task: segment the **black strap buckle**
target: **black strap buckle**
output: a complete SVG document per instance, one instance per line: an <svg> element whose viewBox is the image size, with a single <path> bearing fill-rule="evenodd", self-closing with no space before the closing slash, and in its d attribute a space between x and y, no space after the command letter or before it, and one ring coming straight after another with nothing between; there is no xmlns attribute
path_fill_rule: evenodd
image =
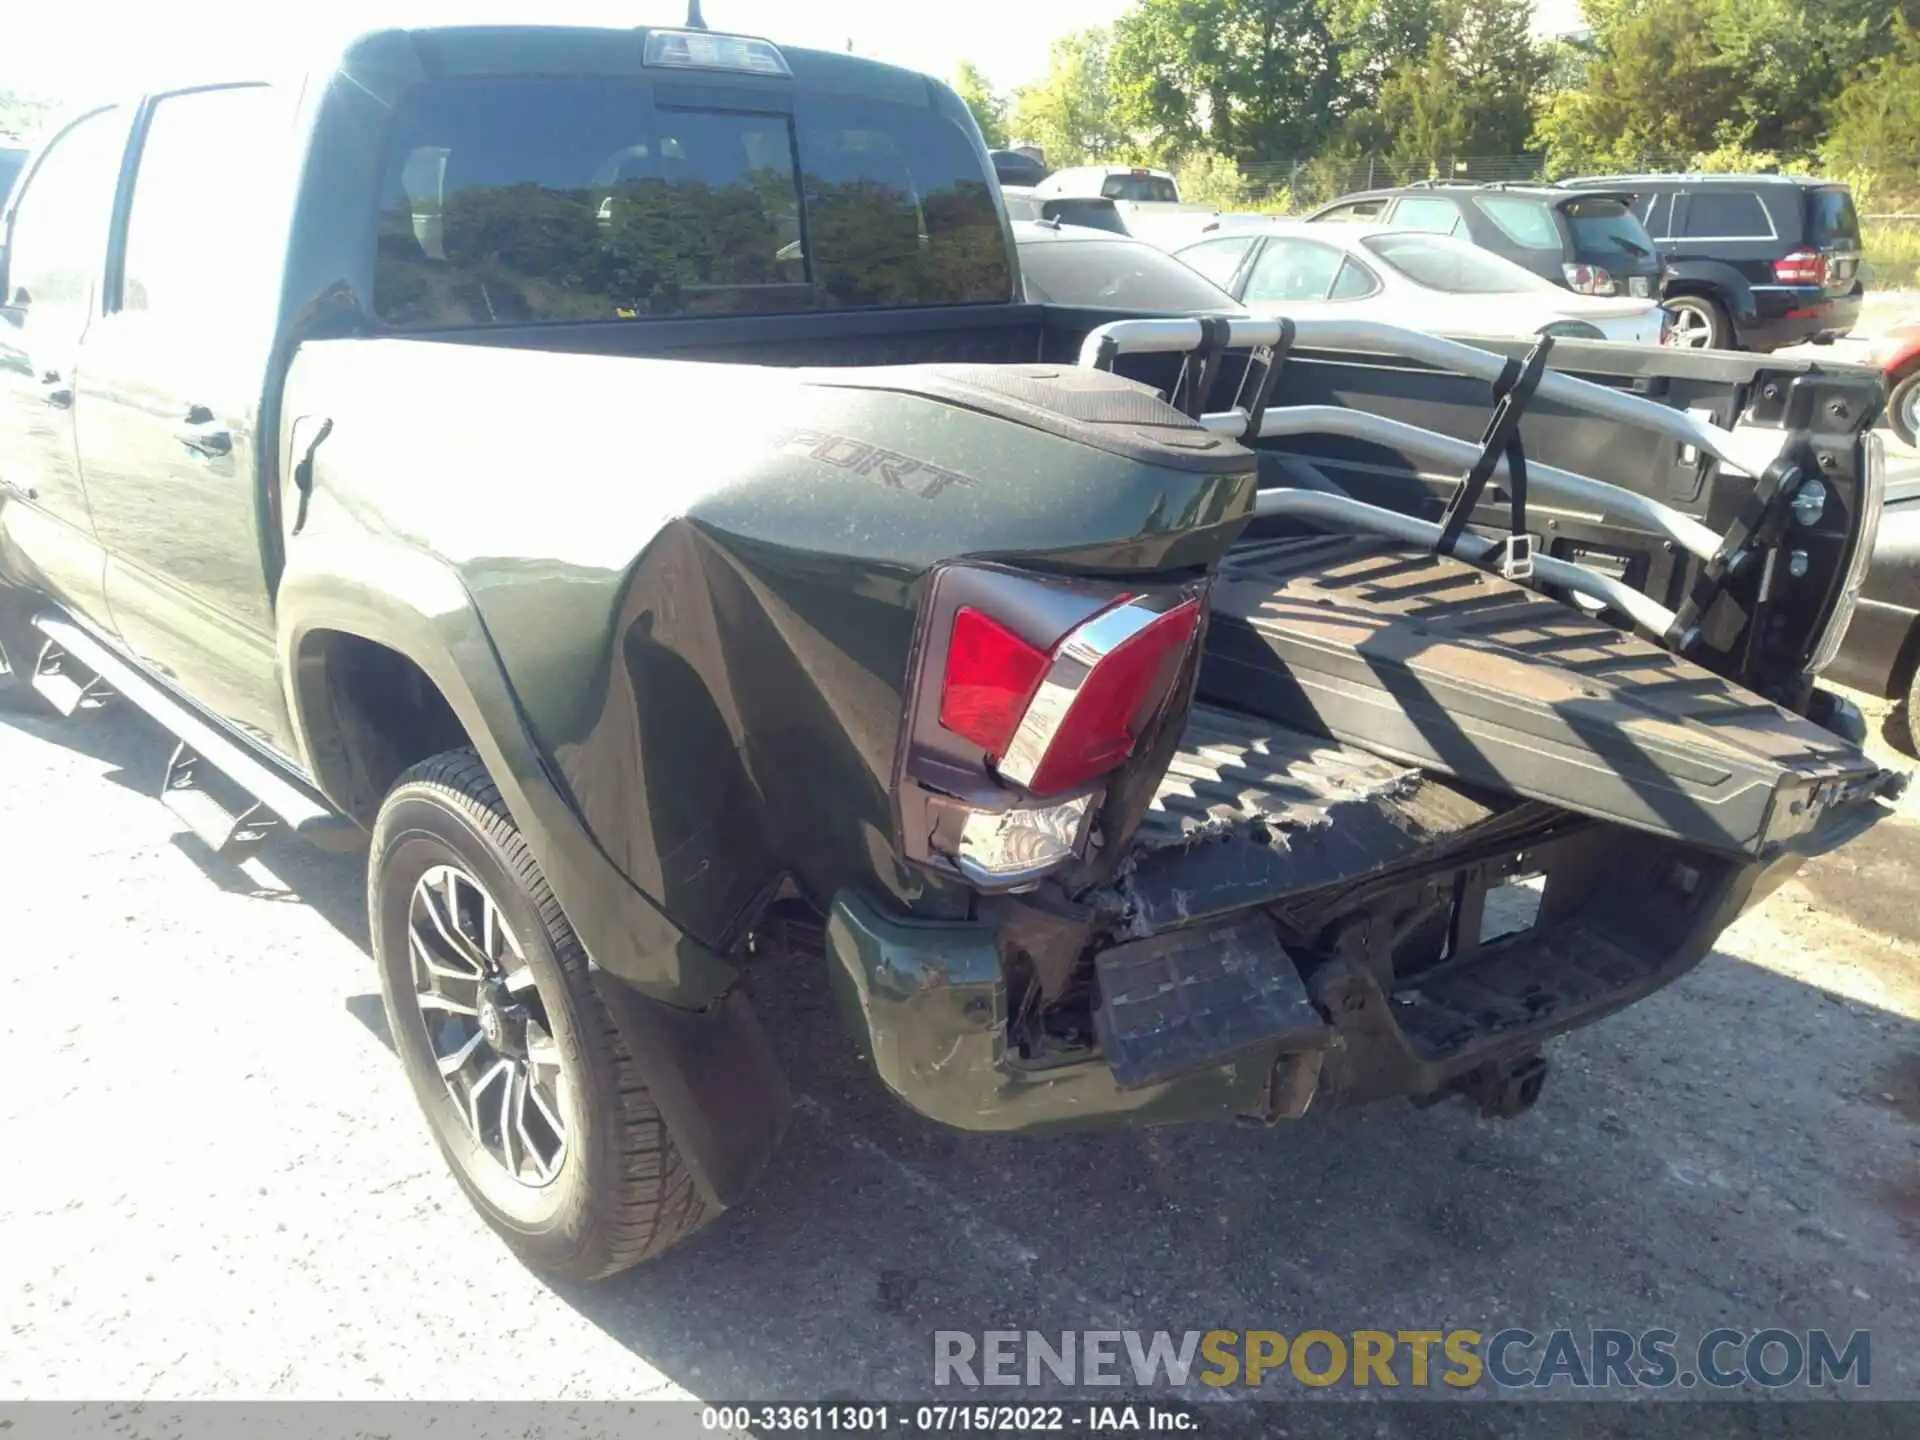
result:
<svg viewBox="0 0 1920 1440"><path fill-rule="evenodd" d="M1262 424L1282 367L1289 355L1297 334L1295 323L1290 318L1281 317L1278 336L1273 345L1253 347L1234 400L1234 407L1247 413L1247 423L1241 437L1246 443L1260 438Z"/></svg>
<svg viewBox="0 0 1920 1440"><path fill-rule="evenodd" d="M1544 376L1554 341L1552 336L1542 336L1522 361L1508 360L1493 388L1495 406L1483 436L1481 453L1447 504L1434 552L1452 555L1502 457L1507 462L1507 486L1510 498L1510 534L1500 551L1500 573L1510 580L1529 580L1534 572L1533 546L1526 519L1527 493L1526 460L1518 424Z"/></svg>
<svg viewBox="0 0 1920 1440"><path fill-rule="evenodd" d="M1500 557L1499 566L1502 577L1510 581L1523 582L1530 581L1534 574L1533 538L1529 533L1515 532L1506 537L1499 552Z"/></svg>
<svg viewBox="0 0 1920 1440"><path fill-rule="evenodd" d="M1205 410L1206 402L1219 376L1231 338L1231 324L1225 317L1202 317L1197 319L1202 331L1201 342L1184 358L1180 373L1171 393L1171 403L1191 419L1199 420Z"/></svg>

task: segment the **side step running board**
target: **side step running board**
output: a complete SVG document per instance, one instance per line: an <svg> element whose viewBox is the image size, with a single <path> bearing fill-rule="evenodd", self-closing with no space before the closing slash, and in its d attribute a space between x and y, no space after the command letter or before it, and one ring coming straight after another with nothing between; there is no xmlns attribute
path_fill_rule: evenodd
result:
<svg viewBox="0 0 1920 1440"><path fill-rule="evenodd" d="M229 857L248 854L280 826L324 848L339 848L356 840L360 829L309 786L242 745L149 678L78 624L54 610L36 615L32 625L48 639L33 684L67 715L116 694L146 713L179 741L169 765L160 798L210 849ZM234 812L203 787L208 769L218 772L253 801ZM62 695L73 699L71 707L62 703Z"/></svg>
<svg viewBox="0 0 1920 1440"><path fill-rule="evenodd" d="M114 697L114 693L105 681L83 664L76 664L75 659L56 640L49 638L38 655L30 683L62 716L70 717L83 709L103 709Z"/></svg>

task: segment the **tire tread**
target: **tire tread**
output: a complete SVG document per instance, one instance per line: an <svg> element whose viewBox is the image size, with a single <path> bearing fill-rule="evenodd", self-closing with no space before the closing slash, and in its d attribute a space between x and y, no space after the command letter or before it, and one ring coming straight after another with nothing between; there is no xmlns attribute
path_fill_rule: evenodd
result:
<svg viewBox="0 0 1920 1440"><path fill-rule="evenodd" d="M594 985L586 955L477 752L470 747L446 752L419 763L398 778L391 795L406 789L431 792L440 803L462 814L496 847L509 873L533 904L571 988L586 1034L581 1035L583 1050L600 1052L610 1060L615 1101L616 1192L599 1202L607 1217L603 1226L589 1228L576 1263L562 1267L573 1279L600 1279L661 1255L714 1218L666 1127L632 1055Z"/></svg>

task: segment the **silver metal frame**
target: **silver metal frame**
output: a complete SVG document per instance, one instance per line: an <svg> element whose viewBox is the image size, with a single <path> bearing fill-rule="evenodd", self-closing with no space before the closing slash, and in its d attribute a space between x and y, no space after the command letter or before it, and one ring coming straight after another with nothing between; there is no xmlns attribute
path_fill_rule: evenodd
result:
<svg viewBox="0 0 1920 1440"><path fill-rule="evenodd" d="M1536 394L1561 404L1672 438L1713 456L1730 469L1757 479L1778 456L1782 445L1767 436L1722 430L1687 413L1550 370L1542 375ZM1373 321L1344 319L1294 320L1295 346L1357 349L1417 361L1493 383L1503 374L1506 358L1468 344ZM1203 327L1197 318L1112 321L1088 334L1079 356L1079 364L1096 369L1101 351L1109 341L1122 353L1177 353L1195 351L1203 341ZM1236 318L1229 321L1229 346L1247 347L1277 344L1282 320ZM1243 435L1249 418L1243 410L1203 417L1210 429ZM1633 493L1594 479L1589 484L1626 497ZM1238 433L1227 421L1236 414L1241 421Z"/></svg>
<svg viewBox="0 0 1920 1440"><path fill-rule="evenodd" d="M1293 406L1269 408L1259 431L1262 438L1316 434L1341 436L1384 444L1466 470L1480 458L1480 446L1413 425L1336 406ZM1712 559L1722 544L1722 536L1697 520L1638 493L1530 460L1525 468L1529 487L1595 511L1631 520L1667 538L1702 559ZM1503 456L1493 471L1494 479L1506 478L1509 468Z"/></svg>

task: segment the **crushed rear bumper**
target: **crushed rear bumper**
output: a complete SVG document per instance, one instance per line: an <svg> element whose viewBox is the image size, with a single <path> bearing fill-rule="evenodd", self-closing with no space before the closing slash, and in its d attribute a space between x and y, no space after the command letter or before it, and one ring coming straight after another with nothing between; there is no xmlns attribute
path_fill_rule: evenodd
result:
<svg viewBox="0 0 1920 1440"><path fill-rule="evenodd" d="M1094 944L1096 1047L1063 1063L1033 1065L1010 1044L1007 944L990 924L916 921L849 893L836 898L824 935L829 974L848 1029L885 1084L918 1113L963 1130L1034 1131L1199 1120L1282 1121L1320 1103L1359 1104L1398 1094L1423 1102L1459 1091L1485 1097L1490 1080L1522 1074L1547 1038L1591 1023L1648 995L1693 967L1737 914L1813 855L1847 841L1885 812L1872 803L1833 807L1762 860L1741 857L1512 799L1484 803L1451 786L1323 741L1272 730L1258 753L1240 742L1250 721L1202 709L1142 831L1142 847L1098 901L1114 924ZM1490 894L1519 875L1543 877L1531 929L1481 942ZM1436 915L1452 932L1427 958L1410 960Z"/></svg>

